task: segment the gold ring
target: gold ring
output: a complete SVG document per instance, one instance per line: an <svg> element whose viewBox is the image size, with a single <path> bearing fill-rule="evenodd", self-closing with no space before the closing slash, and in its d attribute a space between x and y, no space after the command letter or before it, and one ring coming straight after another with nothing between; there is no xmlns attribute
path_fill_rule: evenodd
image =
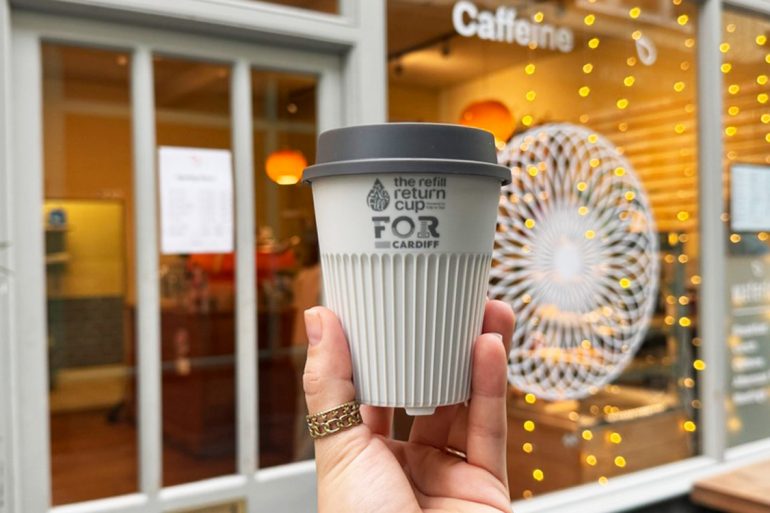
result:
<svg viewBox="0 0 770 513"><path fill-rule="evenodd" d="M310 415L306 416L306 420L311 438L316 439L322 438L338 432L358 425L363 422L360 414L359 403L354 400L338 406Z"/></svg>
<svg viewBox="0 0 770 513"><path fill-rule="evenodd" d="M449 446L445 446L444 451L448 454L457 457L466 461L467 461L467 455L465 452Z"/></svg>

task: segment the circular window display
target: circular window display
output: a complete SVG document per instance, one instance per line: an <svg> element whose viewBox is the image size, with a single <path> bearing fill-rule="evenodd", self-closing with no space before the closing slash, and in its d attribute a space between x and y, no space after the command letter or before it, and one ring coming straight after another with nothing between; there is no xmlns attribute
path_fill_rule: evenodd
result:
<svg viewBox="0 0 770 513"><path fill-rule="evenodd" d="M579 399L592 394L611 381L625 368L642 342L654 308L659 273L657 233L647 197L630 163L608 139L584 127L570 124L546 124L514 137L499 154L499 162L510 167L513 181L502 189L490 282L490 296L507 302L514 308L517 320L509 361L509 381L519 389L547 400Z"/></svg>

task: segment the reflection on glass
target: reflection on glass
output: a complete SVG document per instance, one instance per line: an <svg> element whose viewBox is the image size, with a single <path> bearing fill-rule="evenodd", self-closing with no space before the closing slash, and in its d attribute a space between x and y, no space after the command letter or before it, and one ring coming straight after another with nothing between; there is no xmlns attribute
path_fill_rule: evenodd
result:
<svg viewBox="0 0 770 513"><path fill-rule="evenodd" d="M285 6L316 11L333 14L339 13L339 0L266 0L270 3L279 4Z"/></svg>
<svg viewBox="0 0 770 513"><path fill-rule="evenodd" d="M216 250L207 253L174 251L160 255L163 450L163 484L168 486L235 472L235 310L234 253ZM229 70L227 66L181 60L157 56L154 65L157 143L159 147L230 150L230 129ZM167 196L161 191L160 197L178 206L201 192L177 188ZM231 208L232 197L207 198L215 208ZM200 212L185 212L183 207L176 215L198 216ZM197 175L191 162L189 173ZM231 169L222 171L231 175Z"/></svg>
<svg viewBox="0 0 770 513"><path fill-rule="evenodd" d="M730 447L770 436L770 424L766 421L770 415L770 331L770 297L763 292L770 269L770 209L767 202L770 189L770 87L768 76L770 72L770 18L727 11L724 15L723 41L721 45L724 100L723 126L725 159L724 180L725 205L729 207L723 218L727 223L727 282L730 310L727 320L729 361L726 369L728 373L727 425Z"/></svg>
<svg viewBox="0 0 770 513"><path fill-rule="evenodd" d="M256 254L257 268L259 371L259 466L266 467L313 457L312 446L304 421L307 413L301 388L301 377L306 351L306 342L303 317L304 310L320 303L320 268L311 191L297 182L306 163L315 160L316 124L316 81L314 77L253 70L251 75L254 124L254 171L257 242Z"/></svg>
<svg viewBox="0 0 770 513"><path fill-rule="evenodd" d="M515 9L511 30L505 25L482 31L479 16L465 11L453 25L453 3L439 5L411 0L388 0L389 107L391 121L432 121L481 125L495 133L500 150L514 137L548 123L560 122L588 128L588 146L605 137L631 165L649 199L659 244L660 283L652 317L639 351L622 374L606 386L590 389L587 399L547 400L511 387L509 404L508 471L512 499L519 499L587 482L605 483L614 476L686 458L697 451L697 372L705 366L697 357L697 325L698 272L695 86L695 7L687 2L522 1L474 1L477 12L490 11L493 20L498 6ZM599 346L575 349L577 379L583 379ZM551 339L542 339L555 361L569 355L560 345L562 335L551 331ZM601 169L601 161L572 155L564 165ZM520 228L534 233L541 225L533 217ZM521 312L533 300L518 290ZM577 195L590 190L591 184L572 183ZM591 217L587 209L576 208L571 218ZM585 238L599 237L600 228L584 230ZM544 171L536 167L520 171L533 177ZM508 198L535 204L543 197ZM589 329L601 333L601 314ZM532 250L524 244L517 243L520 253ZM634 196L624 195L619 201L634 202ZM619 287L630 288L634 283L619 281ZM608 254L597 265L607 264Z"/></svg>
<svg viewBox="0 0 770 513"><path fill-rule="evenodd" d="M129 56L125 53L46 44L42 45L44 122L44 209L42 215L46 249L47 306L52 485L52 504L57 505L129 493L137 491L137 451L134 347L132 314L135 303L134 274L133 202L128 69Z"/></svg>
<svg viewBox="0 0 770 513"><path fill-rule="evenodd" d="M192 509L177 511L174 513L242 513L246 510L243 502L238 502L236 503L231 503Z"/></svg>

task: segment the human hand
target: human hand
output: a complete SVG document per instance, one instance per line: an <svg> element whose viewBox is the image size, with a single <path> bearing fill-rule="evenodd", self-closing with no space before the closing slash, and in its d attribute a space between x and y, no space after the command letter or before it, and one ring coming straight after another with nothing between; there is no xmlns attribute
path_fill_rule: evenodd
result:
<svg viewBox="0 0 770 513"><path fill-rule="evenodd" d="M463 405L439 407L432 416L415 417L408 442L391 439L393 409L361 405L362 424L315 440L319 513L384 513L451 512L472 513L511 512L506 470L506 432L507 346L503 343L511 340L514 326L513 314L509 306L499 301L490 301L486 304L482 333L474 343L471 384L471 397L467 407ZM316 307L304 312L309 344L303 382L309 412L316 413L353 400L355 395L350 354L343 330L336 316L326 308ZM467 460L447 452L447 446L467 454Z"/></svg>

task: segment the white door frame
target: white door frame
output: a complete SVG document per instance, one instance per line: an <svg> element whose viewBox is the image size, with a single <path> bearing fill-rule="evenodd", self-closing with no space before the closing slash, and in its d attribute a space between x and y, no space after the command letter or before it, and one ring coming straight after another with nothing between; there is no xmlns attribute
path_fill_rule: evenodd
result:
<svg viewBox="0 0 770 513"><path fill-rule="evenodd" d="M10 251L4 247L11 240L10 219L10 172L10 157L8 153L10 146L10 63L10 14L7 4L0 2L0 513L6 513L13 510L14 484L12 466L16 459L11 436L11 421L14 417L11 400L12 391L11 384L11 344L9 343L11 334L11 276L4 274L3 269L11 269Z"/></svg>
<svg viewBox="0 0 770 513"><path fill-rule="evenodd" d="M162 448L160 354L160 314L158 272L155 156L156 152L152 56L153 52L231 65L231 125L237 212L236 245L241 248L255 247L250 68L314 74L318 79L317 124L319 131L361 118L361 113L342 102L352 81L345 57L336 52L314 52L232 41L219 37L186 34L103 21L95 21L15 11L11 16L11 118L10 205L8 214L15 243L11 250L14 273L12 297L14 322L10 324L11 367L20 370L12 375L16 410L11 427L19 457L15 458L16 511L40 513L50 510L50 473L44 245L39 223L43 202L42 78L40 48L43 41L123 50L131 53L132 132L135 209L137 332L139 490L134 494L53 508L56 512L160 512L244 499L248 511L304 511L315 508L314 462L308 461L262 470L257 469L257 381L254 252L238 251L236 265L238 280L236 303L237 470L236 474L173 487L162 488Z"/></svg>

